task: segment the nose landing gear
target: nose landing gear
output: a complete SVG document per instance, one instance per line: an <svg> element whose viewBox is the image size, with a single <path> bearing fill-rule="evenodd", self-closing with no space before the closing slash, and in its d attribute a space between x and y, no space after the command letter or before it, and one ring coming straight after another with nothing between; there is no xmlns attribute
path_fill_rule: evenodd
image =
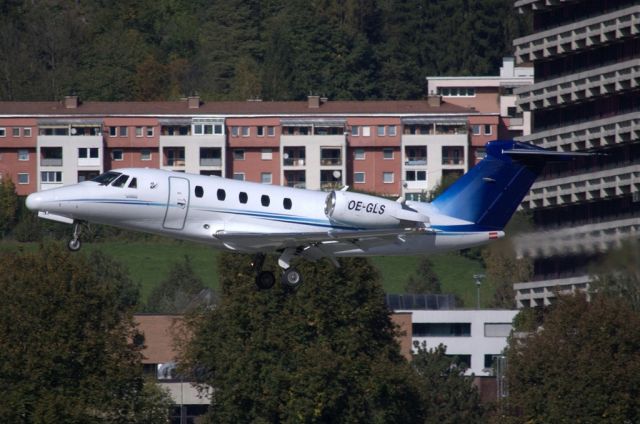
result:
<svg viewBox="0 0 640 424"><path fill-rule="evenodd" d="M81 226L80 222L74 222L74 227L72 239L68 242L67 246L70 251L75 252L79 250L80 250L81 246L80 236L81 232Z"/></svg>

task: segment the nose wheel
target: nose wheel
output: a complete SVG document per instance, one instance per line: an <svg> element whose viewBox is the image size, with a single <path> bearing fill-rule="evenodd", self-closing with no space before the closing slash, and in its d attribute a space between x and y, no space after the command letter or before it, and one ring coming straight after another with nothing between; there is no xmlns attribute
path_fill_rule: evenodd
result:
<svg viewBox="0 0 640 424"><path fill-rule="evenodd" d="M74 223L74 227L72 239L68 242L67 246L70 251L75 252L79 250L80 250L81 246L80 235L81 231L81 227L79 222L75 222L77 223Z"/></svg>

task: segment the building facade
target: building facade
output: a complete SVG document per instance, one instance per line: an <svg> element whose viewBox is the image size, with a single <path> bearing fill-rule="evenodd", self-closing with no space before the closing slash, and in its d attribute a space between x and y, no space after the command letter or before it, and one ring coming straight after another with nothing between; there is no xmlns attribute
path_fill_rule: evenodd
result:
<svg viewBox="0 0 640 424"><path fill-rule="evenodd" d="M629 236L638 236L640 228L640 7L635 0L569 0L553 2L542 0L517 0L514 5L520 12L532 15L533 33L514 41L516 62L534 64L535 84L515 89L518 107L531 114L532 134L521 136L519 140L559 151L597 151L605 154L576 160L570 165L548 166L545 173L534 185L522 204L524 208L531 211L537 231L521 238L518 243L520 253L534 258L535 282L515 284L520 306L548 304L553 300L557 289L561 291L587 288L588 282L588 267L600 254Z"/></svg>
<svg viewBox="0 0 640 424"><path fill-rule="evenodd" d="M446 102L475 110L479 113L469 117L471 140L468 159L471 164L475 164L484 157L484 147L487 142L496 139L510 139L530 133L530 112L524 112L516 106L516 97L513 91L517 88L530 85L534 82L533 67L527 65L515 66L515 58L506 56L497 76L443 77L427 77L427 89L429 93L440 95Z"/></svg>
<svg viewBox="0 0 640 424"><path fill-rule="evenodd" d="M13 179L20 195L90 179L108 169L130 167L150 167L318 190L326 190L349 185L355 190L394 196L420 197L435 187L447 172L462 174L468 170L469 118L479 113L472 109L445 102L438 95L419 101L332 101L311 95L306 102L203 102L197 97L171 102L81 102L76 96L69 96L62 102L0 102L0 175Z"/></svg>
<svg viewBox="0 0 640 424"><path fill-rule="evenodd" d="M479 377L494 376L494 362L503 352L507 345L507 338L511 333L513 320L518 310L468 310L464 309L438 310L422 309L424 310L398 310L394 312L412 312L412 343L421 345L425 342L427 349L432 349L441 344L445 345L447 356L456 357L459 362L467 366L466 375L473 375Z"/></svg>

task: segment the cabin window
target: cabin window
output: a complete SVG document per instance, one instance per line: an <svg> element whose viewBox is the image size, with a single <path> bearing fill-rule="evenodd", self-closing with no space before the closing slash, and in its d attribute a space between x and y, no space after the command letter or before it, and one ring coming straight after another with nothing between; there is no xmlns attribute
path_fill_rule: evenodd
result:
<svg viewBox="0 0 640 424"><path fill-rule="evenodd" d="M267 207L268 207L270 203L270 199L268 195L262 195L261 198L261 202L262 206Z"/></svg>
<svg viewBox="0 0 640 424"><path fill-rule="evenodd" d="M135 177L131 179L131 181L128 186L130 188L136 189L137 187L137 177L136 179Z"/></svg>
<svg viewBox="0 0 640 424"><path fill-rule="evenodd" d="M239 195L239 199L240 203L246 204L248 200L248 196L246 192L240 192Z"/></svg>
<svg viewBox="0 0 640 424"><path fill-rule="evenodd" d="M126 183L129 178L129 176L125 174L121 175L111 184L114 187L124 187Z"/></svg>
<svg viewBox="0 0 640 424"><path fill-rule="evenodd" d="M195 189L195 193L196 197L201 198L203 197L204 191L202 186L196 186Z"/></svg>
<svg viewBox="0 0 640 424"><path fill-rule="evenodd" d="M226 197L226 193L224 189L218 189L217 192L217 199L220 201L224 201Z"/></svg>
<svg viewBox="0 0 640 424"><path fill-rule="evenodd" d="M121 175L121 173L117 172L111 172L111 171L102 174L98 176L91 180L92 181L96 182L102 185L107 185L117 178L117 177Z"/></svg>
<svg viewBox="0 0 640 424"><path fill-rule="evenodd" d="M284 198L283 201L283 205L284 209L290 210L292 207L292 202L290 198Z"/></svg>

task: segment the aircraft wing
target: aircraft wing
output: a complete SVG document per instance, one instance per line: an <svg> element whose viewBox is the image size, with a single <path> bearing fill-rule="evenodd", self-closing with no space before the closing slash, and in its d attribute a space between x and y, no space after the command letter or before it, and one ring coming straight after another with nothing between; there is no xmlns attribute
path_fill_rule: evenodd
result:
<svg viewBox="0 0 640 424"><path fill-rule="evenodd" d="M213 236L224 243L227 247L235 250L246 251L276 250L294 247L305 249L316 248L326 252L328 247L337 243L351 245L350 248L359 248L365 250L373 246L394 242L403 243L405 235L432 233L430 228L408 228L377 229L345 231L341 230L330 230L325 232L267 233L217 231Z"/></svg>

